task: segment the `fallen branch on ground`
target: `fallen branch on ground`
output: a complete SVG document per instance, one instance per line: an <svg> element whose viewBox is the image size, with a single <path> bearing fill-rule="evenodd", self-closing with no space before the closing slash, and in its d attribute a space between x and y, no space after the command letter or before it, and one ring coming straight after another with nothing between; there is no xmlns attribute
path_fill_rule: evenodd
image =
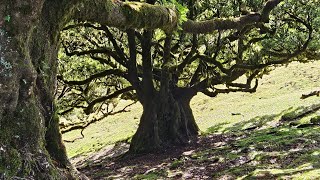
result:
<svg viewBox="0 0 320 180"><path fill-rule="evenodd" d="M316 91L313 91L307 94L302 94L302 97L301 95L300 99L304 99L308 98L312 96L318 96L318 98L320 94L320 90Z"/></svg>

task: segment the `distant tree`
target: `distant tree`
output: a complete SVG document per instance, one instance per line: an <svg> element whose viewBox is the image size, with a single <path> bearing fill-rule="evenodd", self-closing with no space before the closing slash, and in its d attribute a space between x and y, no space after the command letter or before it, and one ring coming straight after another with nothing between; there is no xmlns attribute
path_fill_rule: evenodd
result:
<svg viewBox="0 0 320 180"><path fill-rule="evenodd" d="M104 24L97 24L89 22L74 22L67 26L62 33L63 52L60 57L60 70L58 78L61 84L58 95L61 109L60 114L69 116L73 110L83 118L88 116L79 113L79 109L83 109L86 114L95 113L101 115L81 125L78 123L65 131L86 127L91 123L101 119L107 115L114 113L112 108L121 94L126 93L123 97L138 100L144 108L139 127L131 142L130 152L138 152L151 151L175 144L183 144L188 142L198 134L198 128L196 124L189 104L191 99L199 92L214 97L221 93L227 93L240 91L254 93L258 85L257 78L270 71L273 65L287 64L292 61L306 61L305 51L313 52L318 48L311 40L314 35L314 26L316 22L315 9L309 12L304 12L301 7L311 6L312 3L294 2L287 2L279 5L280 1L269 1L265 3L261 1L227 1L223 2L209 1L190 2L158 1L168 7L175 5L179 14L177 18L160 30L145 30L122 28L111 28ZM140 8L140 3L125 3L121 6L125 8ZM235 82L241 76L247 76L246 82ZM128 26L122 25L113 25L119 27ZM135 18L128 21L136 22ZM271 13L274 8L277 13ZM152 26L151 22L145 26ZM168 29L177 29L175 32ZM145 6L151 9L152 6Z"/></svg>
<svg viewBox="0 0 320 180"><path fill-rule="evenodd" d="M260 71L273 64L284 64L304 57L304 52L312 52L310 48L318 48L311 40L319 26L319 16L318 1L290 1L270 0L265 3L252 4L250 0L244 6L237 1L220 3L213 1L188 2L189 12L189 21L185 16L184 8L175 2L153 5L156 1L148 0L144 3L107 0L2 0L0 4L0 172L0 179L17 179L22 177L29 179L70 179L76 176L67 158L59 130L54 97L56 86L57 60L60 31L71 21L96 23L125 30L128 44L128 52L117 47L110 38L109 54L103 53L102 58L111 56L110 60L116 64L117 68L103 69L126 81L122 91L134 89L144 109L139 127L132 140L131 151L136 153L165 147L170 144L185 143L197 135L197 128L189 104L192 97L199 91L211 96L236 91L253 92L257 86L251 87L251 81L260 75ZM249 82L242 84L232 82L245 73ZM86 107L87 113L95 108L96 103L90 100ZM164 29L163 40L152 36L162 34L155 29ZM230 88L218 89L217 84L224 84ZM178 7L180 16L174 7ZM133 29L146 29L140 31ZM246 7L247 12L241 7Z"/></svg>

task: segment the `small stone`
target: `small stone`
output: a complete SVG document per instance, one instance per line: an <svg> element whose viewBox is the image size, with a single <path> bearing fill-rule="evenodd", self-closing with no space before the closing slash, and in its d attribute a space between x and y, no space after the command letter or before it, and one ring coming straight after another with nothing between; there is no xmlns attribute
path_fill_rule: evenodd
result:
<svg viewBox="0 0 320 180"><path fill-rule="evenodd" d="M183 152L183 155L188 156L189 156L195 151L193 150L189 151Z"/></svg>

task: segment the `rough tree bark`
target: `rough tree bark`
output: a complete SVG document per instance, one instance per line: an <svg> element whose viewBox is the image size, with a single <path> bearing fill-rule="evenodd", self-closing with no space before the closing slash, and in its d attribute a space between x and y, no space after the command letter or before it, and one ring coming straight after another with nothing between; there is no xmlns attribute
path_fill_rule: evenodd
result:
<svg viewBox="0 0 320 180"><path fill-rule="evenodd" d="M190 88L181 88L177 87L172 74L168 71L170 61L171 41L171 34L167 35L164 46L163 64L160 83L161 83L160 90L154 90L152 75L147 74L153 73L151 69L150 43L151 41L150 32L145 32L144 38L146 38L142 44L143 53L142 57L144 69L144 74L148 75L143 79L143 86L142 90L137 89L138 95L143 106L143 112L138 129L132 139L130 146L130 153L142 153L160 150L173 145L177 145L186 144L198 135L198 127L196 123L190 106L190 102L193 96L195 96L197 92Z"/></svg>
<svg viewBox="0 0 320 180"><path fill-rule="evenodd" d="M130 146L130 153L144 153L164 149L172 145L183 145L189 143L189 141L194 139L198 134L198 127L195 121L190 105L191 98L196 94L190 90L177 88L173 92L169 91L165 92L163 91L157 92L153 95L149 97L145 97L142 103L143 107L143 112L138 129L132 139Z"/></svg>
<svg viewBox="0 0 320 180"><path fill-rule="evenodd" d="M56 73L56 60L58 49L58 42L59 30L61 25L60 20L63 16L62 1L28 0L5 0L0 2L0 135L0 179L8 179L22 177L29 179L69 179L71 174L69 173L71 166L66 155L65 148L61 141L61 136L58 127L58 119L54 112L54 105L53 101L54 97Z"/></svg>

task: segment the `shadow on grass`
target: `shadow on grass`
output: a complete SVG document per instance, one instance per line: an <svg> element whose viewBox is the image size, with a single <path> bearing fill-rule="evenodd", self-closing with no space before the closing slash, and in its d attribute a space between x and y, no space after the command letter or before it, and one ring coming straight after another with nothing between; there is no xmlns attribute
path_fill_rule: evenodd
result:
<svg viewBox="0 0 320 180"><path fill-rule="evenodd" d="M313 117L315 113L319 115L319 109L313 109L311 107L299 107L299 113L295 113L296 109L289 109L279 114L262 116L234 124L222 123L208 129L206 136L200 137L198 142L186 147L173 147L161 153L151 154L132 158L118 159L105 153L104 155L89 163L83 164L79 169L93 179L204 179L290 179L294 178L311 179L315 179L320 178L320 126L309 121L304 123L312 124L309 126L301 126L300 118ZM114 148L120 148L116 146L107 152L119 152ZM282 117L294 117L288 120ZM127 143L120 146L128 147ZM294 121L298 123L291 123Z"/></svg>
<svg viewBox="0 0 320 180"><path fill-rule="evenodd" d="M276 118L280 116L280 114L278 115L268 115L256 117L251 119L247 121L239 122L234 124L226 123L221 123L211 127L207 129L206 133L204 134L221 133L237 133L239 132L251 130L258 129L265 125L269 122L272 122Z"/></svg>
<svg viewBox="0 0 320 180"><path fill-rule="evenodd" d="M222 178L261 179L295 178L293 177L308 179L320 178L320 128L318 124L312 124L312 122L299 122L300 119L306 117L313 117L313 115L319 113L319 104L306 107L300 107L296 109L289 109L275 115L269 115L258 117L226 127L222 125L216 126L208 129L208 133L222 132L228 134L232 134L237 136L234 141L225 145L219 149L215 148L208 150L202 152L202 156L209 156L216 155L220 160L220 165L225 164L223 169L217 173L212 174L213 178ZM305 127L302 123L306 123L309 125ZM218 126L222 129L217 129Z"/></svg>
<svg viewBox="0 0 320 180"><path fill-rule="evenodd" d="M252 131L248 132L244 132L236 138L236 140L227 144L219 149L214 148L210 151L206 151L202 156L217 156L220 160L220 164L225 164L223 169L217 173L213 173L213 177L218 178L224 175L228 175L234 178L242 177L244 179L256 177L263 178L288 178L294 176L308 177L308 172L317 171L317 173L313 173L311 178L320 177L320 144L320 127L310 127L299 129L282 125L278 127Z"/></svg>

